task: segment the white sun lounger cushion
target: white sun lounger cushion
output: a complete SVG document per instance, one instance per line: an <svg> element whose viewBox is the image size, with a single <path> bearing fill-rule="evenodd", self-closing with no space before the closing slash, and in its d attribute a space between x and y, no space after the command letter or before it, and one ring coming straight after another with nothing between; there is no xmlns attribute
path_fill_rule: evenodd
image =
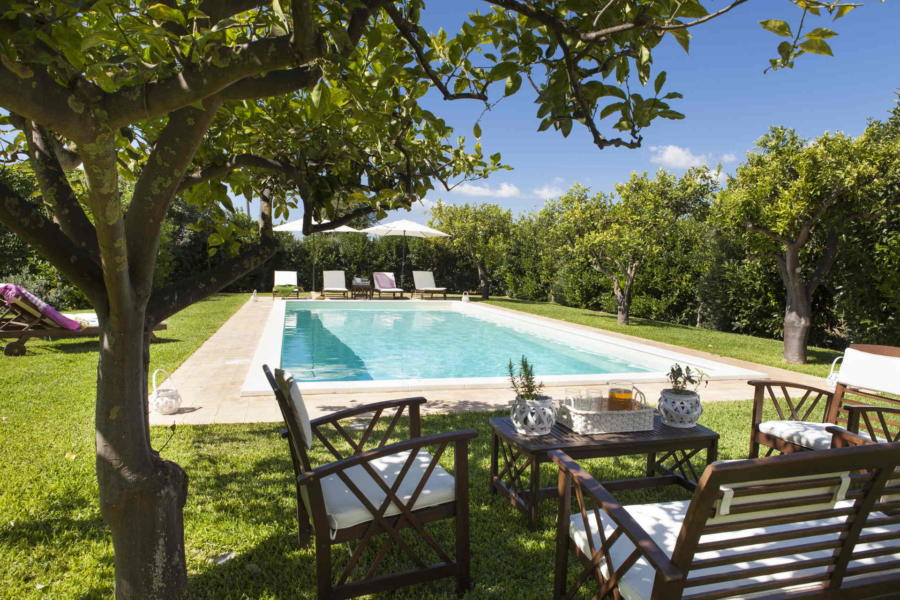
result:
<svg viewBox="0 0 900 600"><path fill-rule="evenodd" d="M446 290L446 287L437 287L435 283L433 273L430 271L413 271L413 275L416 289L418 291L437 291L442 292Z"/></svg>
<svg viewBox="0 0 900 600"><path fill-rule="evenodd" d="M333 536L335 531L373 520L372 514L336 473L322 479L322 489L326 511ZM423 489L412 508L414 510L452 502L455 497L454 477L438 464L430 475ZM399 486L396 494L404 503L408 503L432 460L428 451L420 450ZM343 471L363 493L372 505L379 509L385 498L385 493L363 466L357 465ZM369 463L388 487L392 487L411 452L406 451L375 459ZM401 512L393 500L385 512L385 516L393 516Z"/></svg>
<svg viewBox="0 0 900 600"><path fill-rule="evenodd" d="M346 292L347 290L345 283L345 273L341 269L336 271L323 271L323 291L339 291Z"/></svg>

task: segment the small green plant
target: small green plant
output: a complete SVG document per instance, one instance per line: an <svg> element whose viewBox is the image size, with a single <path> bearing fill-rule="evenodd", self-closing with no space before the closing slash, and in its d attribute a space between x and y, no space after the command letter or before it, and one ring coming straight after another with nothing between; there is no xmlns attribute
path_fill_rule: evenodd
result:
<svg viewBox="0 0 900 600"><path fill-rule="evenodd" d="M511 359L508 364L508 370L512 388L516 393L518 397L524 400L535 400L541 397L541 392L544 386L543 383L538 383L535 379L533 366L523 354L519 362L519 372L517 375L513 363Z"/></svg>
<svg viewBox="0 0 900 600"><path fill-rule="evenodd" d="M701 385L706 385L708 382L708 377L706 373L698 369L693 369L689 366L682 367L680 364L676 363L671 367L667 376L672 386L673 391L677 393L685 393L690 391L694 391Z"/></svg>

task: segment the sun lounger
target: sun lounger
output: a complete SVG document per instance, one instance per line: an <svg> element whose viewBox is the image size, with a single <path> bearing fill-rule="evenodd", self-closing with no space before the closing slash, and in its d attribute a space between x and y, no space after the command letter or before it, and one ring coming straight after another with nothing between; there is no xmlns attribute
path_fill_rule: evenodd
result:
<svg viewBox="0 0 900 600"><path fill-rule="evenodd" d="M399 292L401 299L404 293L402 289L397 287L395 280L394 274L390 272L373 272L374 291L377 292L380 298L384 293L391 293L394 299Z"/></svg>
<svg viewBox="0 0 900 600"><path fill-rule="evenodd" d="M443 294L443 299L447 299L446 287L436 287L433 272L429 271L413 271L413 275L415 284L415 293L420 294L423 300L426 293L430 294L432 298L437 294Z"/></svg>
<svg viewBox="0 0 900 600"><path fill-rule="evenodd" d="M64 315L17 284L2 283L0 287L0 339L14 339L5 346L4 354L8 356L22 356L25 352L25 343L32 337L91 337L98 336L100 332L99 323L95 313L80 313L72 315ZM165 323L155 326L154 331L167 329Z"/></svg>
<svg viewBox="0 0 900 600"><path fill-rule="evenodd" d="M274 278L272 294L274 299L277 293L277 288L289 286L292 288L292 296L299 298L300 290L297 279L297 271L274 271ZM282 296L286 298L291 296Z"/></svg>
<svg viewBox="0 0 900 600"><path fill-rule="evenodd" d="M345 284L345 274L343 270L333 270L331 271L323 271L323 295L334 294L341 294L342 297L347 298L349 291Z"/></svg>

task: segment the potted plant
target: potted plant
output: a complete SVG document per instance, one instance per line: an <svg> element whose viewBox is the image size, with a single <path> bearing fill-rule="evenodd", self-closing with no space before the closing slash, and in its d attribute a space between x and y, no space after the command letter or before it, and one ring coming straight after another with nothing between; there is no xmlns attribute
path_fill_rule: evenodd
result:
<svg viewBox="0 0 900 600"><path fill-rule="evenodd" d="M508 368L511 386L517 395L512 405L510 416L516 431L525 435L544 435L550 432L555 420L555 411L551 397L542 394L543 384L536 380L533 367L524 355L519 360L518 374L511 359Z"/></svg>
<svg viewBox="0 0 900 600"><path fill-rule="evenodd" d="M673 387L662 390L658 405L658 409L664 424L672 427L683 428L689 428L695 426L703 411L699 395L696 390L701 385L705 385L708 380L707 376L703 371L676 363L671 367L667 377Z"/></svg>

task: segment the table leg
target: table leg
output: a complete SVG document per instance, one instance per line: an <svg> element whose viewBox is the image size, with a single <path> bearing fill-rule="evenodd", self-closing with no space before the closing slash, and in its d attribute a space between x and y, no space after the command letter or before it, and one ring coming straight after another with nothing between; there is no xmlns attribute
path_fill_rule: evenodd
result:
<svg viewBox="0 0 900 600"><path fill-rule="evenodd" d="M655 475L656 469L656 452L651 452L653 453L648 453L646 463L646 476L651 477Z"/></svg>
<svg viewBox="0 0 900 600"><path fill-rule="evenodd" d="M489 490L491 494L496 494L497 492L494 482L499 473L498 459L499 451L499 438L495 431L492 435L490 473Z"/></svg>
<svg viewBox="0 0 900 600"><path fill-rule="evenodd" d="M540 464L536 455L529 457L531 470L530 479L530 492L526 501L527 511L526 513L530 528L535 529L539 528L540 524L539 506L540 484Z"/></svg>
<svg viewBox="0 0 900 600"><path fill-rule="evenodd" d="M707 466L718 459L718 438L711 440L709 445L707 449Z"/></svg>

